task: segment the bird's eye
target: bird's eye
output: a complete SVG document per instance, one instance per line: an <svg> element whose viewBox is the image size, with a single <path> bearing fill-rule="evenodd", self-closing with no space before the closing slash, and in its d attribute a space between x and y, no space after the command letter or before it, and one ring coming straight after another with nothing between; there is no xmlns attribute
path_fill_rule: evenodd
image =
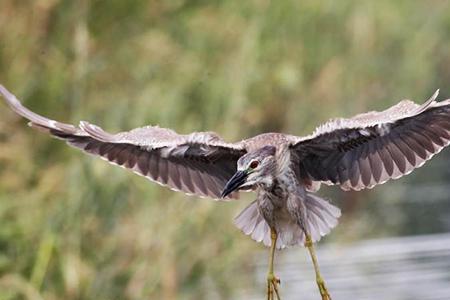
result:
<svg viewBox="0 0 450 300"><path fill-rule="evenodd" d="M250 164L250 168L253 169L257 168L259 164L259 162L255 160L256 161L252 161Z"/></svg>

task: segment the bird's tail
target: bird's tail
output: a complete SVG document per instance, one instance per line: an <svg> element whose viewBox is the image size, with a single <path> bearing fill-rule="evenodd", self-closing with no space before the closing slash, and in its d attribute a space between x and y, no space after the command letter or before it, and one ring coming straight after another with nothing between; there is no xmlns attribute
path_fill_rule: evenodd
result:
<svg viewBox="0 0 450 300"><path fill-rule="evenodd" d="M321 237L329 233L337 224L341 213L339 209L331 204L327 201L313 194L307 193L305 201L307 220L306 225L313 242L319 241ZM256 200L255 200L240 213L235 219L235 224L244 234L248 235L257 242L262 242L265 246L270 246L271 242L270 228L259 211ZM280 249L291 246L298 245L304 246L306 238L304 233L293 219L289 219L279 220L277 228L278 237L276 247Z"/></svg>

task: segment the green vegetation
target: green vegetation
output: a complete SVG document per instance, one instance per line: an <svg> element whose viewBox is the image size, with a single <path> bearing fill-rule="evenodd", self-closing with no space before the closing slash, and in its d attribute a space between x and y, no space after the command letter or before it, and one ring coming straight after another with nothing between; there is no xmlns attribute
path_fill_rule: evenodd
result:
<svg viewBox="0 0 450 300"><path fill-rule="evenodd" d="M241 1L63 1L53 0L25 1L1 0L0 5L0 82L18 95L28 107L54 119L76 123L83 118L113 132L149 124L172 128L182 133L198 130L214 130L230 141L266 131L283 131L298 135L307 134L319 123L331 117L346 116L372 109L382 109L406 97L422 101L440 87L442 97L450 96L450 4L446 1L271 1L263 0ZM233 299L234 290L253 284L252 269L254 254L264 249L239 232L231 220L252 196L244 194L243 201L224 203L177 194L121 169L92 158L25 127L25 123L0 103L0 299ZM409 182L436 184L450 181L447 151L428 167L408 178L381 188L379 192L343 194L335 190L323 192L333 196L345 211L342 223L331 235L331 239L342 242L378 235L413 234L446 230L434 213L450 211L450 204L436 204L431 207L404 206L406 189L389 192L395 185L406 186ZM374 200L381 195L392 197Z"/></svg>

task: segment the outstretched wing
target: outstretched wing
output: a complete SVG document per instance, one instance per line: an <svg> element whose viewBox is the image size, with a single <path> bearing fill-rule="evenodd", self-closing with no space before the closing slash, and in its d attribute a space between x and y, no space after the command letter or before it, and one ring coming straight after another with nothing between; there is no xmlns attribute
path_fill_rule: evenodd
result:
<svg viewBox="0 0 450 300"><path fill-rule="evenodd" d="M91 154L98 156L111 163L121 166L160 184L168 186L173 189L200 196L205 196L220 199L221 192L227 181L236 171L237 161L246 151L240 143L234 144L224 142L217 134L210 132L198 132L187 135L181 135L169 129L149 126L115 134L107 133L99 127L85 122L80 122L79 127L50 120L27 109L18 101L16 97L0 85L0 93L14 111L30 121L30 126L40 129L56 137L64 140L70 145ZM231 198L237 198L237 193L230 195Z"/></svg>
<svg viewBox="0 0 450 300"><path fill-rule="evenodd" d="M300 138L291 146L292 152L298 166L298 176L305 182L317 181L326 183L340 185L343 190L359 190L381 184L390 179L395 179L407 174L419 167L450 143L450 100L435 102L438 91L423 105L417 105L407 99L384 111L361 114L349 119L340 119L332 120L317 128L311 136Z"/></svg>

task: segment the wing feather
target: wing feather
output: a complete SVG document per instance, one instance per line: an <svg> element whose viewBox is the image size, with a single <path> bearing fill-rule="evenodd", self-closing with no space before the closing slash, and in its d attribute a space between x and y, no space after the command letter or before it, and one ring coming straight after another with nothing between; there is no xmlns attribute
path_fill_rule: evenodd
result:
<svg viewBox="0 0 450 300"><path fill-rule="evenodd" d="M93 155L98 156L111 163L131 170L140 175L176 190L195 195L220 199L220 194L227 181L236 172L237 160L247 151L242 143L233 144L224 142L218 135L212 132L198 132L187 135L177 134L174 130L152 126L143 127L116 134L108 133L98 126L82 121L78 127L48 119L33 112L24 107L16 97L0 85L0 93L13 111L30 121L30 125L65 141L70 145ZM236 198L238 193L234 193L228 198Z"/></svg>
<svg viewBox="0 0 450 300"><path fill-rule="evenodd" d="M299 175L304 182L316 181L340 185L345 190L351 189L356 190L372 187L385 182L390 179L395 179L407 174L419 167L450 143L450 100L436 102L437 92L422 105L418 105L408 100L403 101L396 105L382 112L371 112L358 115L350 119L336 119L318 127L312 135L298 139L291 145L291 150L295 152L294 156L299 167Z"/></svg>

